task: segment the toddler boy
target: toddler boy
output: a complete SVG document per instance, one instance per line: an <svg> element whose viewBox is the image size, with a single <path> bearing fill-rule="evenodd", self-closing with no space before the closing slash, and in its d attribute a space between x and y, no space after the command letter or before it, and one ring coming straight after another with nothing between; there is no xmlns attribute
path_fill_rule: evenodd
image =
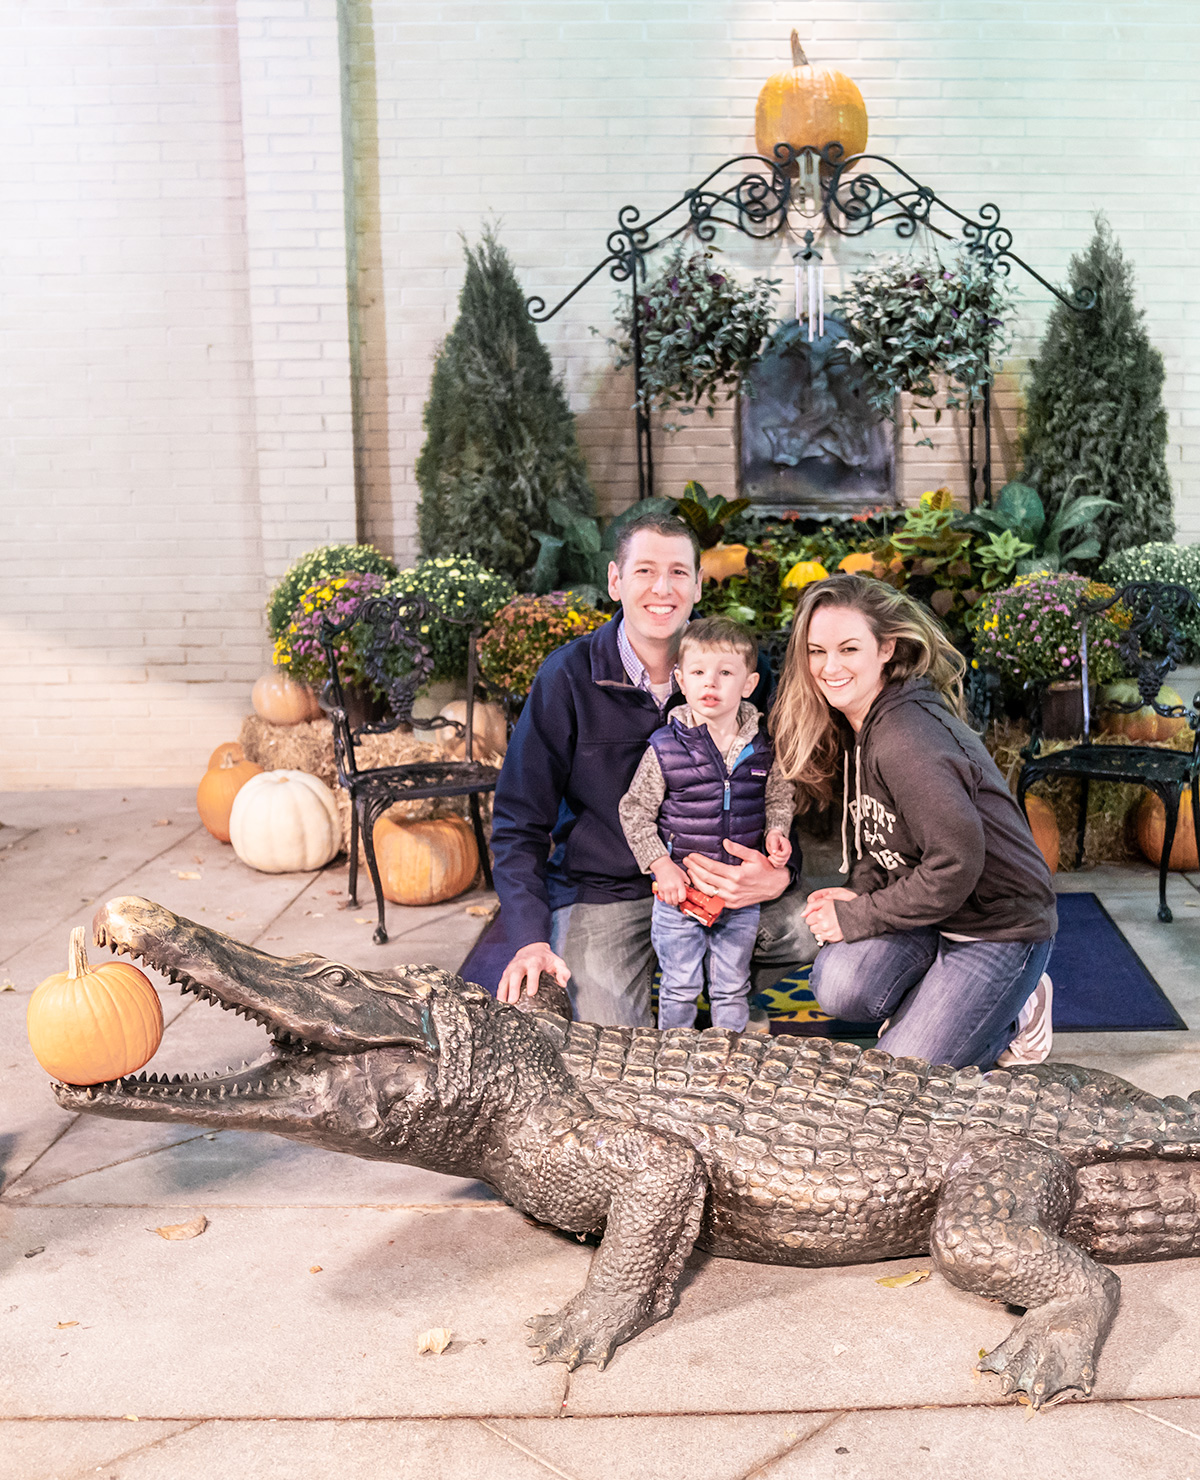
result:
<svg viewBox="0 0 1200 1480"><path fill-rule="evenodd" d="M638 865L655 878L651 936L661 970L659 1028L694 1026L697 1000L706 978L713 1025L744 1032L749 1015L750 963L760 918L758 905L724 910L709 925L681 911L691 880L676 860L695 852L727 864L737 861L722 846L725 839L765 852L776 867L784 867L792 851L787 836L794 809L793 785L780 775L757 708L746 701L757 684L757 643L746 627L725 617L694 620L682 634L675 673L686 704L670 711L666 725L656 731L618 811L626 839Z"/></svg>

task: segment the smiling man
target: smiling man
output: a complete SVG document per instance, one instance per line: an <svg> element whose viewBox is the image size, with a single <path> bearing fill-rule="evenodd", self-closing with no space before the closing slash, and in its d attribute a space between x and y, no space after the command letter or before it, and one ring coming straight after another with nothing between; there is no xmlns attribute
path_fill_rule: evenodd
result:
<svg viewBox="0 0 1200 1480"><path fill-rule="evenodd" d="M617 808L676 689L673 673L680 635L700 594L699 547L688 526L672 515L648 515L624 525L609 570L609 594L622 608L607 625L553 653L541 667L513 735L495 794L492 844L504 932L516 951L500 978L499 999L515 1002L525 982L532 993L543 970L568 987L576 1018L611 1025L651 1025L650 992L654 959L650 940L651 878L642 873L625 840ZM804 895L763 853L729 844L741 863L725 865L692 854L683 862L700 888L721 894L729 906L762 905L753 969L757 990L778 980L791 967L814 959L817 946L803 919Z"/></svg>

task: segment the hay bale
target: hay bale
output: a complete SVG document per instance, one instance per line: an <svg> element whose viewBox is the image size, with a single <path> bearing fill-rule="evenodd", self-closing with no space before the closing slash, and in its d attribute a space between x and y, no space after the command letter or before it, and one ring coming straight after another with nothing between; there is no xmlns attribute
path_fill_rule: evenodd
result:
<svg viewBox="0 0 1200 1480"><path fill-rule="evenodd" d="M1141 861L1133 820L1146 789L1133 784L1094 781L1090 789L1083 865L1111 862ZM1033 790L1053 807L1060 831L1060 870L1073 871L1080 783L1072 778L1049 778L1038 782ZM1014 795L1023 761L1020 751L1029 743L1030 731L1027 724L1002 720L995 724L984 742ZM1158 748L1191 751L1193 732L1186 730ZM1081 742L1076 740L1043 741L1040 754L1049 754L1071 748ZM1117 745L1134 744L1124 737L1105 735L1102 743Z"/></svg>
<svg viewBox="0 0 1200 1480"><path fill-rule="evenodd" d="M292 726L273 725L253 714L245 718L239 738L246 758L268 770L295 769L317 776L333 789L342 823L343 851L349 852L350 828L350 798L337 781L331 721L324 717ZM438 744L415 738L410 727L401 727L389 733L363 736L355 749L360 770L445 759ZM385 815L395 821L459 816L469 817L469 801L465 796L396 802ZM504 757L492 751L476 758L484 764L499 767ZM491 826L491 793L481 796L485 826ZM366 865L360 842L360 861Z"/></svg>

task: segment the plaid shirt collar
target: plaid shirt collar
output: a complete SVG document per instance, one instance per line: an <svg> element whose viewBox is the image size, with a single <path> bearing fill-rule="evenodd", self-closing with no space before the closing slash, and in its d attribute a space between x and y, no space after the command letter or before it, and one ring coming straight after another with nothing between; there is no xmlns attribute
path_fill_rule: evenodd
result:
<svg viewBox="0 0 1200 1480"><path fill-rule="evenodd" d="M633 686L650 695L662 711L671 696L679 689L673 669L670 678L671 690L666 700L660 700L654 692L648 671L634 650L626 634L623 616L617 631L618 648L624 670Z"/></svg>

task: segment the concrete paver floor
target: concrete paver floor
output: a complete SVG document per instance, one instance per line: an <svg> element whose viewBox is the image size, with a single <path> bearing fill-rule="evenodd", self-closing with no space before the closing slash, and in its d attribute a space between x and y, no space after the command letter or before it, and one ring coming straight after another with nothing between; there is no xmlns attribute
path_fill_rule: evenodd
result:
<svg viewBox="0 0 1200 1480"><path fill-rule="evenodd" d="M25 1040L24 1011L33 986L64 965L68 932L110 896L136 892L280 955L304 948L369 964L425 961L456 968L482 926L466 907L491 898L481 893L426 910L389 909L389 944L372 944L373 907L345 910L345 863L313 875L265 876L244 867L198 825L190 792L172 790L0 794L0 986L0 1102L0 1480L238 1476L240 1480L396 1476L594 1480L797 1480L801 1477L995 1477L1037 1472L1067 1477L1200 1477L1200 1259L1122 1268L1123 1305L1103 1355L1096 1398L1032 1416L971 1371L978 1350L1003 1339L1013 1316L933 1279L903 1290L882 1288L876 1278L921 1263L809 1271L693 1257L675 1314L622 1349L606 1373L532 1365L522 1320L560 1304L583 1283L591 1252L533 1226L477 1183L327 1153L269 1136L71 1116L58 1108ZM1060 889L1095 889L1189 1023L1200 1030L1200 878L1172 878L1173 926L1156 922L1150 868L1100 868L1060 879ZM1112 1070L1159 1094L1200 1087L1200 1034L1060 1035L1054 1056ZM219 1067L263 1050L263 1031L160 983L167 1025L156 1071ZM202 1211L211 1222L200 1239L167 1243L152 1230ZM415 1334L437 1324L454 1332L443 1356L417 1356Z"/></svg>

